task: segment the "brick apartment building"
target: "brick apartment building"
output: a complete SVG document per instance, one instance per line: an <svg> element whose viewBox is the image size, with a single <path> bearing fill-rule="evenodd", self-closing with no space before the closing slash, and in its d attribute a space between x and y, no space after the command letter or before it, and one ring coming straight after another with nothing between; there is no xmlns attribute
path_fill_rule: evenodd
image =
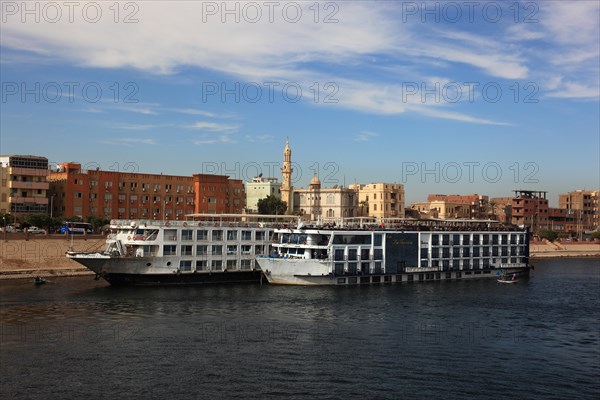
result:
<svg viewBox="0 0 600 400"><path fill-rule="evenodd" d="M231 180L228 176L218 175L197 174L190 176L182 176L105 171L97 169L84 171L78 163L59 163L57 172L51 172L49 176L52 213L56 216L78 216L84 218L88 216L96 216L114 219L161 219L170 220L183 219L186 214L197 213L241 213L245 205L244 183L240 180Z"/></svg>

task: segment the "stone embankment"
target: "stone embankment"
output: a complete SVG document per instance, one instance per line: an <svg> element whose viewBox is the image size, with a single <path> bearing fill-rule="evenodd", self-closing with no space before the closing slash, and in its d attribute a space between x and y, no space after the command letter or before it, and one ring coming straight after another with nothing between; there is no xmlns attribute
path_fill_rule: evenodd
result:
<svg viewBox="0 0 600 400"><path fill-rule="evenodd" d="M544 242L532 242L530 245L530 252L531 258L547 258L570 257L600 257L600 242L565 243L561 243L542 241Z"/></svg>
<svg viewBox="0 0 600 400"><path fill-rule="evenodd" d="M9 233L5 235L0 232L0 279L30 278L37 276L64 276L93 275L92 271L66 257L67 250L81 251L95 251L103 249L105 245L105 238L99 235L94 235L66 237L61 235L31 235L27 238L23 233Z"/></svg>

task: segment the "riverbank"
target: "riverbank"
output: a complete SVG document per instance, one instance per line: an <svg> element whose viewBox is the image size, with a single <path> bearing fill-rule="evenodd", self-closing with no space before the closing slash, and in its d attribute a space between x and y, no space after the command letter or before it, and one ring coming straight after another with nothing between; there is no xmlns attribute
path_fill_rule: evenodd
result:
<svg viewBox="0 0 600 400"><path fill-rule="evenodd" d="M0 279L11 279L32 278L36 276L70 276L93 275L92 271L66 257L65 253L69 250L80 251L98 251L105 247L105 238L99 235L89 236L75 236L71 239L64 236L54 235L33 235L26 239L23 234L10 234L0 242Z"/></svg>
<svg viewBox="0 0 600 400"><path fill-rule="evenodd" d="M36 276L70 276L91 275L95 274L83 266L66 257L65 253L69 250L91 252L101 250L105 247L105 238L99 235L66 237L57 235L42 235L30 236L27 240L23 234L9 234L6 240L1 240L0 251L0 279L13 279L32 278ZM600 243L568 244L558 244L546 242L536 242L530 244L530 254L532 259L571 257L600 257Z"/></svg>
<svg viewBox="0 0 600 400"><path fill-rule="evenodd" d="M569 243L569 244L549 242L538 242L530 244L530 258L550 258L573 257L600 257L600 243Z"/></svg>

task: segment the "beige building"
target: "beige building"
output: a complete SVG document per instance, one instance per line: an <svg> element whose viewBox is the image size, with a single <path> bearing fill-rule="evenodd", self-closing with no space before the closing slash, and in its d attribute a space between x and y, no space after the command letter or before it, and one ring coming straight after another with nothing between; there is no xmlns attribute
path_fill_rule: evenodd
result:
<svg viewBox="0 0 600 400"><path fill-rule="evenodd" d="M348 189L356 191L358 198L358 215L372 217L379 219L384 218L403 218L405 215L405 201L404 186L401 184L379 183L372 183L368 184L350 184Z"/></svg>
<svg viewBox="0 0 600 400"><path fill-rule="evenodd" d="M313 221L322 220L333 220L342 218L357 217L358 197L355 190L343 187L337 187L322 189L320 179L315 175L310 183L309 187L304 189L293 189L293 209L295 214L302 215Z"/></svg>
<svg viewBox="0 0 600 400"><path fill-rule="evenodd" d="M249 211L254 212L258 211L258 201L265 198L270 195L276 197L277 199L281 199L281 190L282 184L278 182L277 178L270 178L256 177L250 182L246 182L246 206Z"/></svg>
<svg viewBox="0 0 600 400"><path fill-rule="evenodd" d="M472 218L472 207L468 204L439 200L435 200L433 201L412 203L411 207L415 210L418 211L420 216L424 218L449 219L468 219Z"/></svg>
<svg viewBox="0 0 600 400"><path fill-rule="evenodd" d="M48 194L49 184L46 179L49 173L48 164L48 159L44 157L25 155L11 155L9 156L0 156L0 178L1 182L0 193L0 213L5 214L11 213L17 218L21 215L33 213L48 213Z"/></svg>
<svg viewBox="0 0 600 400"><path fill-rule="evenodd" d="M600 191L578 190L559 195L559 208L567 210L567 214L573 219L573 223L577 229L574 230L592 231L600 228Z"/></svg>

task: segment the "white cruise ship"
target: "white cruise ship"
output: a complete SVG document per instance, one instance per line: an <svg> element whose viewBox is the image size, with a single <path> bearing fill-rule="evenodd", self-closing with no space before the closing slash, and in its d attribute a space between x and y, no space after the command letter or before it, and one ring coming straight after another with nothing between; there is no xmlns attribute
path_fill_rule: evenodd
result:
<svg viewBox="0 0 600 400"><path fill-rule="evenodd" d="M257 261L269 282L276 284L315 285L344 285L412 282L485 278L499 278L509 275L513 278L527 276L529 272L529 235L527 230L501 224L496 221L448 220L397 220L384 225L334 226L307 226L294 229L275 229L277 243L273 245L274 250L271 254L258 257Z"/></svg>
<svg viewBox="0 0 600 400"><path fill-rule="evenodd" d="M68 257L94 271L98 278L103 278L113 285L171 285L217 283L222 282L260 282L262 275L255 262L256 257L269 254L273 238L274 228L297 218L280 216L261 216L230 214L198 214L187 216L187 221L125 220L111 220L111 233L107 239L107 245L104 251L91 253L79 252L67 252Z"/></svg>

